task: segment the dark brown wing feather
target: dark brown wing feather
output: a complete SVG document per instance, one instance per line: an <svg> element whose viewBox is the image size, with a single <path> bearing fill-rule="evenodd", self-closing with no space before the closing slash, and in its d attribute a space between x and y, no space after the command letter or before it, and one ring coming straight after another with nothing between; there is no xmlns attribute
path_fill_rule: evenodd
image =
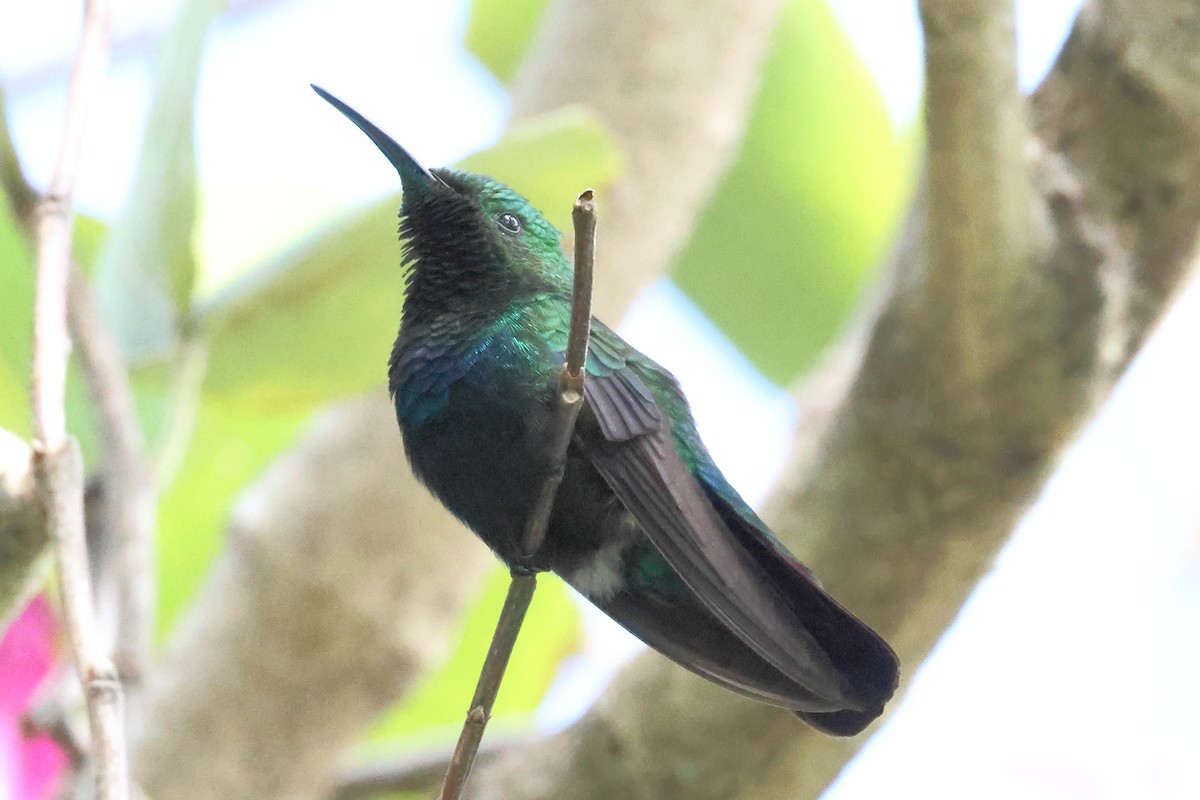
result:
<svg viewBox="0 0 1200 800"><path fill-rule="evenodd" d="M669 419L642 380L629 368L590 377L585 389L587 403L577 426L576 443L700 603L694 606L646 591L623 592L600 606L634 633L689 669L743 694L792 709L816 727L838 735L857 733L879 714L895 687L899 664L883 640L829 597L800 563L746 519L717 490L698 480L676 452L671 440Z"/></svg>
<svg viewBox="0 0 1200 800"><path fill-rule="evenodd" d="M758 701L790 710L828 708L829 704L773 667L727 628L695 599L674 597L643 587L631 587L606 600L596 601L596 605L636 636L687 669L734 692Z"/></svg>

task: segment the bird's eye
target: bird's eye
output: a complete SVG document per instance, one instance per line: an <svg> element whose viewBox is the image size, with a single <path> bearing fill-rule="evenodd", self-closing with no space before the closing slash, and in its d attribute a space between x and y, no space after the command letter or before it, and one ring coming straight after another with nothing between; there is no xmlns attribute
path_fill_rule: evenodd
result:
<svg viewBox="0 0 1200 800"><path fill-rule="evenodd" d="M503 212L496 217L496 220L503 230L510 234L517 234L521 233L523 226L521 219L516 215L510 212Z"/></svg>

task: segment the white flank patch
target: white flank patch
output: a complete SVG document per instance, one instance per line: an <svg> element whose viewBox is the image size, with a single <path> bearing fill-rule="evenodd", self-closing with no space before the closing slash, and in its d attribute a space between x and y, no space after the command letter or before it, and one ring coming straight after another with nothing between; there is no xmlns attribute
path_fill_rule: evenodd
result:
<svg viewBox="0 0 1200 800"><path fill-rule="evenodd" d="M566 579L576 590L593 601L603 601L609 599L622 587L622 554L629 541L623 536L602 546L588 563L572 572Z"/></svg>

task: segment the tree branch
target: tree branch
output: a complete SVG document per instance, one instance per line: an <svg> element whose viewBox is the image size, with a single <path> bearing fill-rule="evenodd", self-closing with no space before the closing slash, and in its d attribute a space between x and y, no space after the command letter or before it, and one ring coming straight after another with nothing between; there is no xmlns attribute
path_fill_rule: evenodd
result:
<svg viewBox="0 0 1200 800"><path fill-rule="evenodd" d="M537 495L523 534L523 548L527 558L535 555L543 543L557 491L562 479L567 452L577 416L582 406L590 328L595 243L596 211L592 190L588 189L579 195L573 207L575 253L573 295L566 361L559 376L559 390L554 399L554 414L551 434L547 441L551 467Z"/></svg>
<svg viewBox="0 0 1200 800"><path fill-rule="evenodd" d="M89 765L94 773L96 797L102 800L123 800L129 796L120 682L112 662L102 654L96 641L83 526L83 466L77 443L69 438L63 440L58 450L35 450L35 474L46 511L47 525L54 537L56 567L62 603L64 626L73 651L77 676L83 685L91 738Z"/></svg>
<svg viewBox="0 0 1200 800"><path fill-rule="evenodd" d="M124 736L120 717L121 691L114 667L101 653L96 641L83 521L83 466L77 443L67 436L65 414L65 383L70 342L66 324L67 292L73 222L72 197L87 119L96 101L107 63L110 20L108 6L101 0L85 2L83 31L69 90L63 138L54 174L37 212L37 275L34 316L33 405L35 437L34 474L54 543L65 627L71 644L78 676L84 686L91 733L91 765L95 775L96 796L102 800L124 800L128 795Z"/></svg>
<svg viewBox="0 0 1200 800"><path fill-rule="evenodd" d="M151 659L155 604L154 541L157 493L148 470L146 449L127 372L115 340L103 324L84 277L72 267L68 288L68 318L81 372L88 387L99 437L103 486L100 525L119 545L112 574L116 582L119 617L114 657L131 709L140 703L140 688ZM129 720L136 720L141 714L130 713Z"/></svg>
<svg viewBox="0 0 1200 800"><path fill-rule="evenodd" d="M591 300L595 245L596 211L592 189L586 189L576 200L573 211L575 254L572 303L566 360L560 372L557 391L553 399L552 421L545 440L545 462L550 466L536 495L523 532L523 550L526 558L533 558L543 545L557 492L563 478L568 450L578 415L582 407L591 317ZM463 728L447 770L441 793L442 800L458 800L469 776L514 646L536 587L535 573L515 569Z"/></svg>
<svg viewBox="0 0 1200 800"><path fill-rule="evenodd" d="M368 800L377 796L410 792L431 793L445 775L450 763L451 755L449 750L438 750L430 752L387 759L351 768L346 771L328 796L328 800ZM475 763L483 763L515 745L535 740L526 736L513 737L493 736L479 746Z"/></svg>
<svg viewBox="0 0 1200 800"><path fill-rule="evenodd" d="M536 574L521 574L514 572L500 615L460 736L448 765L440 794L441 800L459 800L470 773L514 646L536 587Z"/></svg>
<svg viewBox="0 0 1200 800"><path fill-rule="evenodd" d="M942 330L944 337L929 337L938 349L928 355L954 374L942 377L943 383L962 381L979 389L991 367L986 361L996 332L1009 329L1010 299L1027 267L1031 195L1025 144L1030 137L1025 123L1026 107L1018 89L1013 3L1005 0L921 0L919 8L924 30L926 87L925 122L927 139L926 202L929 219L937 222L926 228L928 272L923 288L927 305L926 323ZM956 402L971 395L956 391Z"/></svg>
<svg viewBox="0 0 1200 800"><path fill-rule="evenodd" d="M117 589L118 619L115 659L125 687L130 719L136 719L140 685L151 654L155 604L154 543L157 491L148 469L147 454L127 370L114 337L104 325L86 279L72 261L67 270L67 322L79 369L89 392L99 444L103 490L100 494L98 522L102 530L93 533L93 541L104 539L105 533L117 542L116 568L109 571L107 559L90 565L96 576L112 575ZM17 218L33 240L37 234L36 208L26 200L37 196L21 172L4 117L0 112L0 183Z"/></svg>

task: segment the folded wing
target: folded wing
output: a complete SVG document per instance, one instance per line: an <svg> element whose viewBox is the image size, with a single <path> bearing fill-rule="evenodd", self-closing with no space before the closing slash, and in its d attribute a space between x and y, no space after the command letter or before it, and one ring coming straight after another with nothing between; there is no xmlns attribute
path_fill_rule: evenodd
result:
<svg viewBox="0 0 1200 800"><path fill-rule="evenodd" d="M671 416L639 373L645 374L645 365L598 370L589 374L585 407L576 428L575 443L634 517L652 544L687 591L664 592L655 583L633 584L599 606L646 642L693 671L748 696L795 710L803 718L830 734L856 734L881 712L897 683L898 665L894 653L878 635L824 593L809 571L784 549L726 482L702 449L698 463L684 464L671 433ZM646 376L653 379L666 379L668 391L679 392L665 372ZM687 411L681 394L666 398ZM663 380L653 380L656 389L662 394ZM611 367L617 367L610 352L605 360Z"/></svg>

